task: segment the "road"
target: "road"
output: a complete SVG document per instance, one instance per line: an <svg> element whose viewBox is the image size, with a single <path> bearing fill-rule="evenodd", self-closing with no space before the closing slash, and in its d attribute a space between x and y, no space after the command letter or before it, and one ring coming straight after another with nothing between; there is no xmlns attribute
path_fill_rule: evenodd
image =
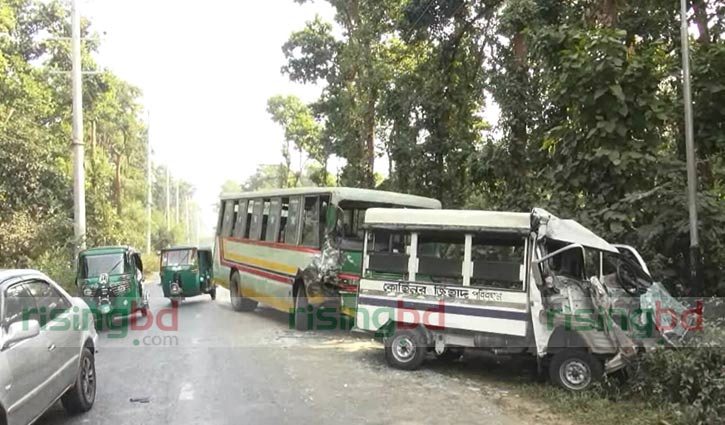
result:
<svg viewBox="0 0 725 425"><path fill-rule="evenodd" d="M216 302L205 296L184 301L179 307L177 331L167 330L156 325L147 330L127 329L127 334L116 329L100 333L96 361L98 384L96 401L92 411L77 417L67 417L59 403L47 412L38 422L43 425L60 424L296 424L306 423L323 424L355 423L366 424L408 424L454 422L461 424L513 425L522 423L521 419L503 411L485 387L465 378L452 376L434 368L425 368L413 373L391 369L384 362L382 346L368 337L341 331L322 331L303 333L290 330L287 315L262 307L251 313L239 313L231 309L228 292L221 287ZM152 311L163 325L171 325L170 302L163 298L158 284L149 284Z"/></svg>

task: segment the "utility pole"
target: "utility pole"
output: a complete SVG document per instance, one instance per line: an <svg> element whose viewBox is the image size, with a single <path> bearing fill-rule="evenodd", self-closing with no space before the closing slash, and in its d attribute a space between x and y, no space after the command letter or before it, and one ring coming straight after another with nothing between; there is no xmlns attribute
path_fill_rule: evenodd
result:
<svg viewBox="0 0 725 425"><path fill-rule="evenodd" d="M180 222L180 209L179 188L179 180L177 180L176 183L175 204L175 224L179 224Z"/></svg>
<svg viewBox="0 0 725 425"><path fill-rule="evenodd" d="M166 226L167 230L170 229L170 176L170 172L168 166L166 168L166 200L165 198L166 204Z"/></svg>
<svg viewBox="0 0 725 425"><path fill-rule="evenodd" d="M71 9L71 33L72 44L71 48L72 60L72 143L74 175L73 201L74 207L74 234L76 246L76 255L86 247L86 222L84 177L84 150L83 129L82 74L81 28L80 13L77 0L72 0Z"/></svg>
<svg viewBox="0 0 725 425"><path fill-rule="evenodd" d="M151 254L151 243L152 197L152 162L151 155L152 151L151 146L151 114L149 110L147 121L147 163L147 199L146 212L147 218L146 241L146 250L147 254Z"/></svg>
<svg viewBox="0 0 725 425"><path fill-rule="evenodd" d="M191 232L190 234L191 228L190 224L189 205L189 199L188 195L184 197L184 215L185 229L187 245L191 243Z"/></svg>
<svg viewBox="0 0 725 425"><path fill-rule="evenodd" d="M692 288L697 295L703 290L701 283L702 277L700 267L700 255L698 231L697 204L697 186L696 161L694 141L693 118L691 91L691 81L689 57L689 38L687 12L687 0L681 0L681 41L683 76L683 93L685 120L686 161L687 175L687 194L689 214L690 248L690 269Z"/></svg>

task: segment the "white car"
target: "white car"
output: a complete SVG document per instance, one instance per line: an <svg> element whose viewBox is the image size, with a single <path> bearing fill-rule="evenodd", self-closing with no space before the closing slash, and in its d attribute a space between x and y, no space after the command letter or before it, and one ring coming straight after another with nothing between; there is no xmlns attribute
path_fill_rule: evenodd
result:
<svg viewBox="0 0 725 425"><path fill-rule="evenodd" d="M95 351L97 336L91 311L82 299L71 296L43 273L31 270L0 270L0 424L21 425L32 423L60 398L67 413L76 414L92 409L96 394Z"/></svg>

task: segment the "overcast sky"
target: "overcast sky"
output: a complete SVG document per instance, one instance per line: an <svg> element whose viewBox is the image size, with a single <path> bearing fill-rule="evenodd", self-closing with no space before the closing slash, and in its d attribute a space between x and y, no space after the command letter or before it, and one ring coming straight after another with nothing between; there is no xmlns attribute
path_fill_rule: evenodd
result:
<svg viewBox="0 0 725 425"><path fill-rule="evenodd" d="M222 183L228 179L241 181L254 172L258 164L279 163L283 131L271 121L266 111L266 99L276 94L294 94L306 101L312 101L319 95L321 87L292 84L279 71L285 60L280 48L291 32L300 29L318 13L327 21L333 21L334 13L327 3L321 0L301 6L291 0L89 0L80 2L82 14L91 19L95 31L104 34L97 61L130 83L142 88L144 106L151 111L151 139L155 163L169 164L173 174L193 184L197 190L197 200L204 209L204 227L209 230L215 222L211 205L215 203Z"/></svg>

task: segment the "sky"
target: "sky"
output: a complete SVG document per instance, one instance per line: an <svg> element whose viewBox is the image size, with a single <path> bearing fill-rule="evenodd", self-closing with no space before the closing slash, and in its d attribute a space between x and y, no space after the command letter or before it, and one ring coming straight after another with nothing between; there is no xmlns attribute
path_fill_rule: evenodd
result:
<svg viewBox="0 0 725 425"><path fill-rule="evenodd" d="M141 103L150 114L150 134L154 163L170 166L172 174L192 184L196 189L196 200L203 209L202 224L209 234L216 221L213 211L222 183L227 180L244 181L261 164L280 163L283 133L266 112L266 99L277 94L293 94L308 102L318 98L322 86L292 84L279 70L285 62L281 47L293 31L300 29L318 14L331 23L335 14L326 2L319 0L301 6L292 0L80 0L81 13L90 19L95 32L101 34L101 46L95 60L126 81L140 88L145 93Z"/></svg>

